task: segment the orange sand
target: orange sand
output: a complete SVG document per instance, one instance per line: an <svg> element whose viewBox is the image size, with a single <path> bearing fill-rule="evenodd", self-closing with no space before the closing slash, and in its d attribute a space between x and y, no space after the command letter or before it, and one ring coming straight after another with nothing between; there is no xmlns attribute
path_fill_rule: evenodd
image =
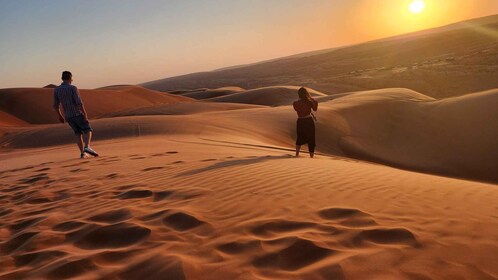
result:
<svg viewBox="0 0 498 280"><path fill-rule="evenodd" d="M350 93L322 98L317 116L318 155L316 159L293 158L295 115L290 105L276 107L241 104L248 96L236 103L196 102L158 105L114 113L115 106L101 118L92 120L95 136L93 147L102 154L99 158L80 160L67 124L26 125L16 121L1 127L8 134L0 138L0 279L36 278L129 279L492 279L498 278L498 207L496 130L488 129L498 118L496 109L498 92L492 91L438 101L407 89L386 89L378 91ZM364 161L358 158L408 169L491 182L487 184L413 172ZM268 101L290 103L276 91L266 89Z"/></svg>

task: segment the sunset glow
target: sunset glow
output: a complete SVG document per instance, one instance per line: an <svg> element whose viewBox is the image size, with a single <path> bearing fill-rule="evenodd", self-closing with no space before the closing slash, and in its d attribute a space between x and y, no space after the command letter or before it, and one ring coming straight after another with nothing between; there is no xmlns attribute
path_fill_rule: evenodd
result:
<svg viewBox="0 0 498 280"><path fill-rule="evenodd" d="M423 0L416 0L412 2L409 7L410 12L414 14L419 14L423 12L425 10L426 4Z"/></svg>
<svg viewBox="0 0 498 280"><path fill-rule="evenodd" d="M0 78L0 88L24 86L41 86L57 82L61 69L71 69L82 87L93 88L111 84L138 83L173 76L255 62L311 51L353 44L436 27L464 20L498 13L498 0L457 0L447 1L425 0L357 0L353 1L337 0L303 1L299 0L203 1L199 0L165 1L160 0L140 1L103 0L87 1L0 1Z"/></svg>

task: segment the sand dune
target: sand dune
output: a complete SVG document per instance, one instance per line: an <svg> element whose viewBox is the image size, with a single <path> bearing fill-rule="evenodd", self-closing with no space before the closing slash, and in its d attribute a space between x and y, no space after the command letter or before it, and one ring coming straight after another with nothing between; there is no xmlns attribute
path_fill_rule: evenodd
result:
<svg viewBox="0 0 498 280"><path fill-rule="evenodd" d="M10 126L8 127L17 126L23 126L27 125L27 123L5 112L0 110L0 127L5 126Z"/></svg>
<svg viewBox="0 0 498 280"><path fill-rule="evenodd" d="M497 279L498 273L495 256L498 249L498 200L497 151L498 89L439 100L411 90L397 88L326 95L314 93L320 104L317 114L317 159L292 158L295 135L295 113L290 104L296 97L297 87L275 87L244 91L203 101L127 86L114 86L104 89L81 91L96 119L91 120L95 135L93 147L102 154L99 158L80 160L71 130L64 124L30 124L26 121L35 116L44 116L44 111L29 112L36 103L28 101L37 93L50 100L50 91L1 90L0 140L0 279L100 279L241 279ZM481 181L476 182L419 173L403 169ZM91 103L102 99L107 107L91 107ZM135 109L133 101L144 106Z"/></svg>
<svg viewBox="0 0 498 280"><path fill-rule="evenodd" d="M248 104L253 104L271 106L289 105L296 100L297 90L301 87L295 86L275 86L269 87L261 88L235 93L229 95L212 98L207 99L207 101L218 102L241 103ZM326 94L310 89L309 91L313 97L317 97L326 96Z"/></svg>
<svg viewBox="0 0 498 280"><path fill-rule="evenodd" d="M0 138L8 131L16 130L16 128L28 126L28 124L22 120L19 119L5 112L0 110Z"/></svg>
<svg viewBox="0 0 498 280"><path fill-rule="evenodd" d="M498 88L497 72L498 50L496 35L498 28L498 14L488 17L471 20L433 29L335 49L310 55L284 58L256 64L216 71L196 73L148 82L141 85L151 89L162 90L178 88L191 89L207 87L214 88L229 86L239 86L245 88L255 88L286 84L300 84L328 93L336 93L387 88L409 88L436 98L443 98L491 89Z"/></svg>
<svg viewBox="0 0 498 280"><path fill-rule="evenodd" d="M386 89L382 90L351 93L319 104L317 131L317 150L323 153L358 158L402 168L444 175L494 182L498 182L496 170L498 151L494 148L498 132L489 125L497 119L498 91L491 91L438 101L419 93L404 89ZM151 135L192 135L222 140L228 137L236 137L246 143L256 143L292 147L295 135L295 114L290 106L283 106L275 108L241 108L229 111L214 111L208 107L202 110L203 102L195 102L195 106L177 105L171 109L164 107L156 107L124 113L126 117L96 120L92 124L96 132L96 139L113 139ZM65 125L53 125L28 129L3 137L0 141L1 148L16 148L37 147L67 144L73 142L72 135ZM284 99L279 100L270 95L265 95L267 99L261 98L272 106L279 105ZM191 108L199 112L208 112L189 116ZM172 113L180 114L173 116L163 116ZM252 94L248 91L242 94Z"/></svg>
<svg viewBox="0 0 498 280"><path fill-rule="evenodd" d="M98 89L94 90L82 89L80 91L88 113L91 118L95 118L108 113L162 104L166 104L192 101L192 99L149 90L138 86L123 86L116 88ZM53 89L45 88L15 88L11 89L0 89L0 109L9 114L26 122L33 124L40 124L57 123L58 119L52 109Z"/></svg>
<svg viewBox="0 0 498 280"><path fill-rule="evenodd" d="M107 114L102 116L103 118L110 117L135 116L162 115L186 115L202 113L222 111L227 111L245 109L259 108L263 108L266 106L261 106L248 104L230 103L218 103L196 102L180 102L182 103L168 104L162 105L129 110L116 113Z"/></svg>
<svg viewBox="0 0 498 280"><path fill-rule="evenodd" d="M224 88L212 89L207 89L195 91L188 92L180 95L200 100L205 99L228 95L244 91L245 90L239 87L222 87Z"/></svg>
<svg viewBox="0 0 498 280"><path fill-rule="evenodd" d="M62 146L52 149L0 155L0 167L8 160L11 168L0 172L1 209L0 214L0 279L36 278L161 278L167 275L169 279L425 279L450 279L456 276L466 279L492 279L498 277L495 255L497 250L498 218L496 204L498 193L496 186L415 173L338 157L322 156L314 160L291 158L287 152L276 149L202 140L189 136L172 135L159 138L145 137L123 141L96 142L94 147L106 152L100 159L72 160L75 148ZM237 142L237 137L226 136L226 141Z"/></svg>

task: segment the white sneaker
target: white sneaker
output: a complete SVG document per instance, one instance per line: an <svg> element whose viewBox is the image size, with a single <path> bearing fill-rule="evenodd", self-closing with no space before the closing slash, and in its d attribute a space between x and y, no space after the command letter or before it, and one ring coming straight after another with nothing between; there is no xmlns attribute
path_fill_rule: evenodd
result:
<svg viewBox="0 0 498 280"><path fill-rule="evenodd" d="M98 153L89 147L85 147L84 150L84 152L89 154L95 157L98 157L99 156Z"/></svg>
<svg viewBox="0 0 498 280"><path fill-rule="evenodd" d="M88 158L88 156L84 151L82 154L81 152L80 159L82 159Z"/></svg>

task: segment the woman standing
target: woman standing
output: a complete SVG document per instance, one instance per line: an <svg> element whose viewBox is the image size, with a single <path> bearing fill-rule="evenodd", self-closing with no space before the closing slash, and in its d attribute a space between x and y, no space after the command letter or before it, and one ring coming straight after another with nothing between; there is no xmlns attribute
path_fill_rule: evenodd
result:
<svg viewBox="0 0 498 280"><path fill-rule="evenodd" d="M301 87L298 91L299 99L293 103L294 110L296 111L298 116L297 123L296 157L300 156L299 155L300 149L302 145L307 144L309 149L310 156L312 159L314 155L315 145L315 131L314 116L311 111L317 111L318 107L318 102L312 98L310 94L305 87Z"/></svg>

